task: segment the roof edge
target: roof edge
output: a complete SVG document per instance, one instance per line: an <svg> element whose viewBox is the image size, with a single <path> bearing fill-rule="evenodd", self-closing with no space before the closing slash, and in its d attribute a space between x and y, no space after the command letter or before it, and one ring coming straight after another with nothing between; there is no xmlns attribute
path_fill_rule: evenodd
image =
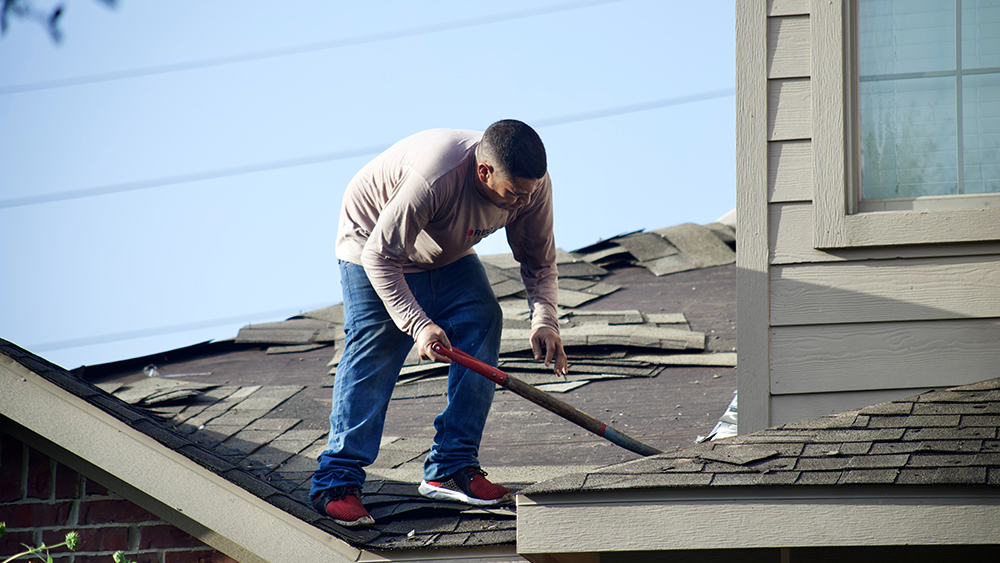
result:
<svg viewBox="0 0 1000 563"><path fill-rule="evenodd" d="M360 550L270 504L181 454L170 449L78 396L62 388L6 353L0 353L0 412L10 423L44 439L40 444L52 457L85 475L99 469L106 481L110 475L123 487L121 494L213 547L241 561L326 560L356 561L363 555Z"/></svg>
<svg viewBox="0 0 1000 563"><path fill-rule="evenodd" d="M707 491L688 488L639 490L627 494L544 495L518 496L517 529L518 554L619 552L623 551L731 549L743 548L990 544L1000 537L1000 489L984 487L894 487L874 486L840 487L722 487ZM570 537L558 530L574 529Z"/></svg>
<svg viewBox="0 0 1000 563"><path fill-rule="evenodd" d="M757 500L785 502L832 499L845 502L855 500L867 502L887 502L911 500L951 502L963 498L986 499L994 498L1000 504L1000 488L989 485L913 485L883 484L828 485L791 485L787 484L765 485L690 486L635 488L612 490L565 492L539 492L516 495L516 506L603 505L625 502L635 504L673 502L751 502Z"/></svg>

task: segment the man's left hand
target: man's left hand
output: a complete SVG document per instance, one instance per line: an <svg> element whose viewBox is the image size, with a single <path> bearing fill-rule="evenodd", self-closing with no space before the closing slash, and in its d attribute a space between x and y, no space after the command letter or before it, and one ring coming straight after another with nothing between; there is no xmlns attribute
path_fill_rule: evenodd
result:
<svg viewBox="0 0 1000 563"><path fill-rule="evenodd" d="M540 360L544 350L544 360L546 366L552 365L556 375L563 378L568 372L568 363L561 339L557 332L551 328L547 327L539 327L532 332L530 341L535 360Z"/></svg>

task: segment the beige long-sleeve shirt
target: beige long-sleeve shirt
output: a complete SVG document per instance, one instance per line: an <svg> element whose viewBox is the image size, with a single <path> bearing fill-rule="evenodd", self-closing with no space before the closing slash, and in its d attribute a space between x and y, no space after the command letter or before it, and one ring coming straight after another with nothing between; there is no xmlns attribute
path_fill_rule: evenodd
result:
<svg viewBox="0 0 1000 563"><path fill-rule="evenodd" d="M482 132L435 129L418 133L400 141L375 158L356 174L345 191L338 228L336 254L339 259L362 265L396 325L414 339L431 321L418 304L402 274L439 268L475 252L472 245L505 226L509 244L520 267L532 314L532 328L546 326L558 331L556 312L557 292L551 182L547 174L527 205L517 210L502 210L480 194L475 187L475 150L482 136Z"/></svg>

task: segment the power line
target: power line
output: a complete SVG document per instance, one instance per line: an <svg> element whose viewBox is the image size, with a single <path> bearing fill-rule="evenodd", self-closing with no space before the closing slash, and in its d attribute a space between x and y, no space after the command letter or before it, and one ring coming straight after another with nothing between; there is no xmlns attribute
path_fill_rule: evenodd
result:
<svg viewBox="0 0 1000 563"><path fill-rule="evenodd" d="M715 90L680 96L660 99L656 100L573 114L553 118L537 120L531 122L533 126L539 128L595 119L684 104L731 96L735 96L735 88L731 87L726 89Z"/></svg>
<svg viewBox="0 0 1000 563"><path fill-rule="evenodd" d="M295 158L179 175L87 188L0 200L0 209L25 206L146 189L151 188L233 176L326 162L380 153L392 145L386 144Z"/></svg>
<svg viewBox="0 0 1000 563"><path fill-rule="evenodd" d="M128 70L0 87L1 95L75 86L207 68L288 56L435 33L568 11L622 1L618 0L582 0L535 8L455 20L448 22L418 26L308 44L304 45L274 49L239 55L228 56Z"/></svg>
<svg viewBox="0 0 1000 563"><path fill-rule="evenodd" d="M289 159L158 178L29 196L0 200L0 209L18 207L133 191L170 185L213 179L326 162L380 153L392 144L384 144ZM727 88L627 105L533 121L535 127L541 128L691 103L735 95L735 88Z"/></svg>
<svg viewBox="0 0 1000 563"><path fill-rule="evenodd" d="M85 346L90 346L155 336L159 336L207 328L229 325L235 323L248 323L248 319L254 319L284 317L300 314L304 310L309 311L329 306L330 302L303 308L287 308L242 315L219 318L194 322L177 324L151 328L57 341L28 346L26 347L36 352L45 352Z"/></svg>

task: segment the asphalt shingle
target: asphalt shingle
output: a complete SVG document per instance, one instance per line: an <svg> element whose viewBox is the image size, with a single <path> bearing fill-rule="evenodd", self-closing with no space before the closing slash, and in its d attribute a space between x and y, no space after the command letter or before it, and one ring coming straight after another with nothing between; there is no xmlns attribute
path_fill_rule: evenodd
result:
<svg viewBox="0 0 1000 563"><path fill-rule="evenodd" d="M999 379L941 392L930 392L906 399L849 412L799 422L702 444L618 466L606 467L574 478L569 476L529 487L524 494L614 489L701 486L706 478L712 487L739 486L927 485L996 486L1000 477L1000 440L996 440L1000 418L992 415L959 414L953 406L932 410L918 407L922 405L958 405L958 411L973 405L978 409L990 409L1000 403L1000 397L996 397ZM659 478L684 459L699 459L705 462L699 466L690 463L683 479L672 480ZM959 425L966 417L973 426Z"/></svg>

